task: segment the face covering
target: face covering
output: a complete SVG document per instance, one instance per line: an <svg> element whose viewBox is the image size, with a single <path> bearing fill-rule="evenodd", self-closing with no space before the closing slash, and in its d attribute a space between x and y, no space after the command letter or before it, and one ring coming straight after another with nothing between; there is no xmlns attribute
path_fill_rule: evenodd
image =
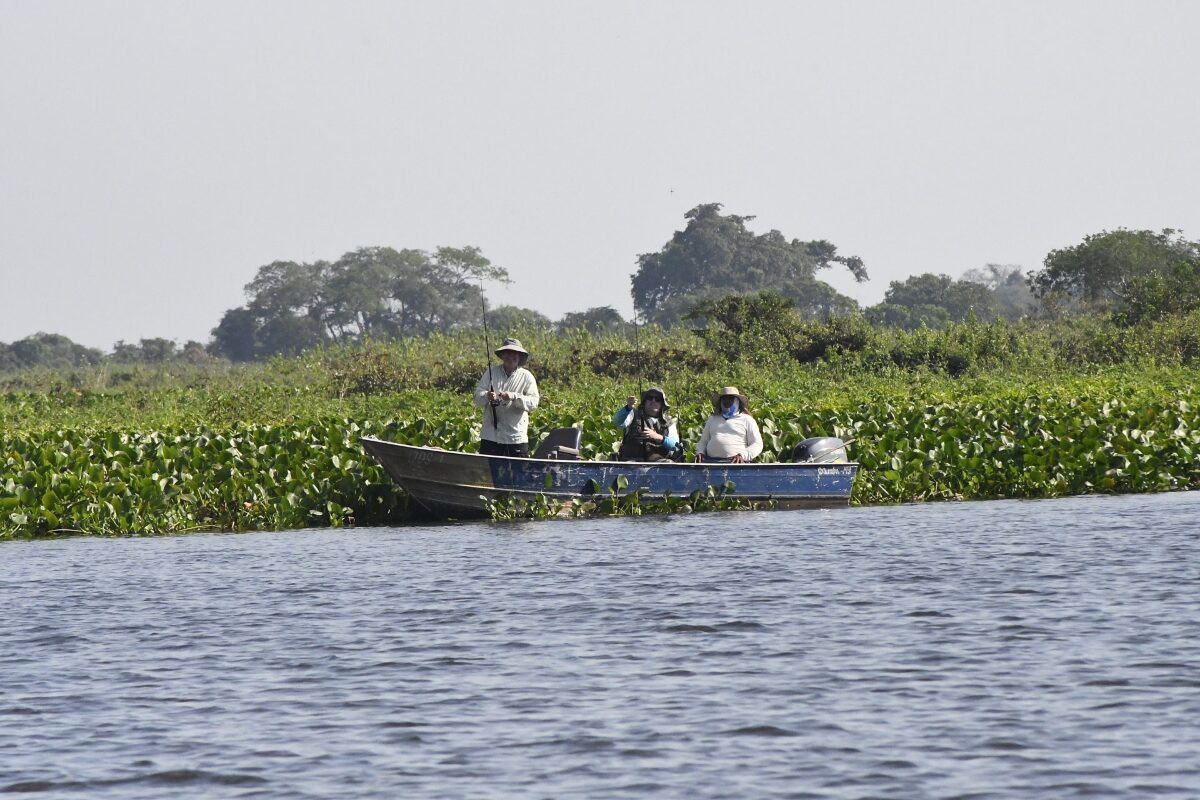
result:
<svg viewBox="0 0 1200 800"><path fill-rule="evenodd" d="M721 413L724 418L729 419L738 414L739 410L739 401L735 398L728 407L723 409Z"/></svg>

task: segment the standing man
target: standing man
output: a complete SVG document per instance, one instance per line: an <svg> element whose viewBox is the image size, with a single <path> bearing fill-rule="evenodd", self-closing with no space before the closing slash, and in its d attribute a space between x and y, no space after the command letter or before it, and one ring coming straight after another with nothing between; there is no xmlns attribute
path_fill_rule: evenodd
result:
<svg viewBox="0 0 1200 800"><path fill-rule="evenodd" d="M534 376L523 367L530 355L517 338L505 338L495 353L502 361L501 366L490 365L475 388L474 403L484 409L480 448L480 454L528 458L528 412L538 407L540 396Z"/></svg>

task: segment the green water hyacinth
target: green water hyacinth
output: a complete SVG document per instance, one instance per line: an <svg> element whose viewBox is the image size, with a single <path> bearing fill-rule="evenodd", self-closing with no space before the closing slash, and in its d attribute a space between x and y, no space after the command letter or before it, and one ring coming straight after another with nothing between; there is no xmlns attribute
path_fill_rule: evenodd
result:
<svg viewBox="0 0 1200 800"><path fill-rule="evenodd" d="M359 448L359 435L381 435L401 441L443 440L443 446L464 446L447 428L421 416L406 424L375 425L340 419L323 419L296 426L240 425L225 431L85 433L62 430L33 435L0 437L0 535L11 537L78 533L101 534L152 534L201 530L251 530L391 522L407 519L407 500Z"/></svg>
<svg viewBox="0 0 1200 800"><path fill-rule="evenodd" d="M77 534L117 535L405 523L418 511L357 444L364 434L403 443L472 451L477 445L477 415L460 407L432 402L401 422L325 417L298 422L152 431L55 430L0 433L0 538ZM855 439L850 455L861 463L852 501L857 504L1016 497L1049 497L1083 493L1150 492L1200 488L1200 398L1192 386L1155 387L1132 382L1077 381L1037 394L1003 393L952 400L898 400L894 393L864 402L827 403L811 408L792 395L769 399L759 420L770 460L814 433ZM580 425L585 431L582 458L609 457L618 438L610 424L611 398L591 399L538 409L532 439L554 427ZM657 503L613 498L565 509L568 514L634 514L738 507L735 490L724 497L671 498ZM694 444L707 409L697 401L679 405L683 440ZM496 505L496 517L547 516L564 511L540 506L519 509Z"/></svg>

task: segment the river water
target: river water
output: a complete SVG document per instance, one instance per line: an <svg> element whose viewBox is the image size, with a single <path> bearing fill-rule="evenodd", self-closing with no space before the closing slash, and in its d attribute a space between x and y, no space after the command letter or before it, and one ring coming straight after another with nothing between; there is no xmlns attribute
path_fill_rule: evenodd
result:
<svg viewBox="0 0 1200 800"><path fill-rule="evenodd" d="M434 527L0 543L0 792L20 797L478 798L941 798L1200 797L1200 492L1162 495L988 502Z"/></svg>

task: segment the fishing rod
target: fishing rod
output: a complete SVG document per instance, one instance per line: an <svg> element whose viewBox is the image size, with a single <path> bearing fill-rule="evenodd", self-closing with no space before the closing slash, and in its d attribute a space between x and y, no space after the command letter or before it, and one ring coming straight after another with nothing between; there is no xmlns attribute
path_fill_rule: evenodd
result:
<svg viewBox="0 0 1200 800"><path fill-rule="evenodd" d="M497 413L496 409L500 402L495 397L495 393L490 360L492 351L491 351L486 318L486 296L483 291L483 285L480 281L482 313L482 323L485 340L485 367L489 382L489 391L492 396L490 403L493 419L494 435L499 436Z"/></svg>
<svg viewBox="0 0 1200 800"><path fill-rule="evenodd" d="M633 317L633 330L638 368L639 386L639 398L644 392L644 368L638 332L637 313L636 308Z"/></svg>
<svg viewBox="0 0 1200 800"><path fill-rule="evenodd" d="M632 320L639 381L639 403L635 412L635 422L640 418L643 432L646 424L643 405L645 394L643 361L638 333L637 312L636 307ZM641 443L644 460L647 456L648 445L643 434Z"/></svg>

